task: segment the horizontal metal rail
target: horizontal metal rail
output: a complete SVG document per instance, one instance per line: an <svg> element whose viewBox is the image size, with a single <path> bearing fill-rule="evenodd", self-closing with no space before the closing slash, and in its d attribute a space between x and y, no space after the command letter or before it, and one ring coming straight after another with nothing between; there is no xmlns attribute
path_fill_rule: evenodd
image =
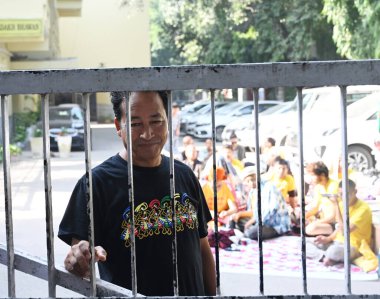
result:
<svg viewBox="0 0 380 299"><path fill-rule="evenodd" d="M15 269L34 276L41 279L48 280L47 262L32 256L27 253L20 251L15 251ZM89 296L91 287L89 280L79 278L71 274L62 268L58 266L56 270L57 276L57 284L67 288L84 296ZM262 299L262 297L284 299L301 299L305 298L324 299L376 299L380 298L380 295L376 294L356 295L327 295L287 295L283 296L279 295L273 296L237 296L233 297L227 296L217 296L221 299L241 298L248 299ZM132 297L132 293L131 291L99 279L97 279L96 284L98 297ZM6 251L6 247L0 243L0 264L7 265ZM211 298L202 296L192 297L183 297L148 297L151 298L163 299L184 298ZM137 297L144 297L138 294L137 294Z"/></svg>
<svg viewBox="0 0 380 299"><path fill-rule="evenodd" d="M48 280L48 266L47 262L37 257L31 256L26 252L15 250L15 270L17 270L41 279ZM90 280L80 278L68 272L62 267L56 267L56 281L58 285L71 290L85 296L90 296L91 290L91 285ZM97 279L96 286L97 295L101 297L132 297L132 293L131 291L107 282L103 280ZM7 251L4 245L0 244L0 264L7 265Z"/></svg>
<svg viewBox="0 0 380 299"><path fill-rule="evenodd" d="M0 71L0 94L4 101L5 95L20 94L85 93L86 105L86 127L89 132L89 93L106 91L171 90L201 89L211 90L213 143L215 149L215 123L214 90L229 88L253 88L256 106L258 102L258 88L283 87L295 87L298 92L298 115L300 165L303 165L303 141L302 88L306 87L339 85L342 92L347 85L380 84L380 60L365 60L359 61L298 62L290 63L272 63L225 65L210 65L140 68L59 70L29 71ZM45 262L20 251L13 253L0 244L0 263L8 266L10 274L10 297L14 297L14 270L18 270L49 281L49 297L55 297L55 284L68 288L83 295L107 297L112 296L131 297L138 296L136 285L130 291L98 279L95 280L94 265L92 264L92 280L81 279L60 268L54 268L54 253L48 253L50 266ZM261 296L252 296L243 298L262 298L264 294L261 219L260 173L257 171L259 209L260 285ZM350 266L348 257L349 249L347 249L345 262L346 268L347 295L334 295L312 296L319 298L378 298L378 295L351 295L351 287ZM304 295L298 296L275 296L279 298L307 298L312 297L307 294L304 228L305 223L303 207L302 214L302 256ZM173 132L170 128L171 197L174 201L174 172L172 144ZM91 155L89 155L90 136L86 134L86 171L91 174ZM344 91L342 95L342 127L346 135L346 96ZM232 298L220 296L218 243L216 249L217 271L217 293L219 298ZM44 153L46 167L46 180L50 186L49 154ZM343 135L342 144L344 149L342 156L347 158L347 138ZM347 161L343 158L344 182L347 178ZM346 233L345 238L350 239L346 232L349 225L347 206L345 212L347 219L345 225ZM88 197L91 198L91 176L89 176L88 188ZM215 181L216 159L214 151L213 156L213 168ZM52 231L48 233L47 240L53 245ZM259 116L256 108L254 120L257 128ZM257 132L255 138L257 149L259 146L259 137ZM177 294L176 285L178 279L174 279L174 293ZM49 200L47 206L47 215L51 213ZM46 220L49 228L52 219L48 216ZM303 188L301 188L302 204L304 204ZM130 120L127 114L128 130L130 130ZM131 183L132 165L128 175ZM303 186L303 172L301 168L301 185ZM347 200L346 182L343 188ZM127 147L131 148L130 133ZM5 170L5 177L9 176L10 170ZM174 253L177 245L174 241L173 248ZM255 158L259 161L258 151ZM132 160L131 151L128 160ZM176 258L172 259L176 267ZM216 235L218 240L218 231L216 227ZM175 224L175 213L172 218ZM257 163L258 171L261 164ZM7 243L14 243L10 239ZM135 238L132 232L131 239ZM347 248L350 242L346 241ZM171 116L168 123L171 124ZM47 143L44 149L48 149Z"/></svg>
<svg viewBox="0 0 380 299"><path fill-rule="evenodd" d="M305 62L277 63L240 64L230 65L206 65L163 67L139 68L89 69L64 70L24 71L0 71L0 94L50 93L91 92L137 90L178 90L201 89L247 88L260 87L268 88L273 87L311 87L329 85L349 85L380 84L380 60L353 60L346 61Z"/></svg>

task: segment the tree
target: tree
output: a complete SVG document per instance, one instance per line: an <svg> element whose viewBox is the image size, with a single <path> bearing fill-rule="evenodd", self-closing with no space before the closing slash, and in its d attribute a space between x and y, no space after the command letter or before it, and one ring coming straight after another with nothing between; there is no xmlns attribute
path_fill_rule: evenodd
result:
<svg viewBox="0 0 380 299"><path fill-rule="evenodd" d="M220 63L240 63L274 61L289 61L311 59L333 59L338 58L332 38L332 27L321 14L323 6L322 0L315 1L301 0L273 0L269 1L261 0L195 0L191 1L179 0L151 0L151 22L152 64L157 65L183 64Z"/></svg>
<svg viewBox="0 0 380 299"><path fill-rule="evenodd" d="M379 37L380 19L380 1L376 0L324 0L324 6L323 13L333 25L333 38L341 55L349 59L380 58L380 41Z"/></svg>

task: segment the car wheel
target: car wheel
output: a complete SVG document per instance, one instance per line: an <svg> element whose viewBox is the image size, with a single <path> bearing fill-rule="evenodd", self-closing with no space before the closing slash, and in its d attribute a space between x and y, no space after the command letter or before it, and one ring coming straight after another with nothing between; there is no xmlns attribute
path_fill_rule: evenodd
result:
<svg viewBox="0 0 380 299"><path fill-rule="evenodd" d="M361 146L352 146L348 148L348 166L354 170L361 172L372 168L374 167L374 159L369 149Z"/></svg>
<svg viewBox="0 0 380 299"><path fill-rule="evenodd" d="M220 126L218 127L217 127L215 131L216 131L216 141L217 141L221 142L222 140L222 135L224 128L224 126Z"/></svg>

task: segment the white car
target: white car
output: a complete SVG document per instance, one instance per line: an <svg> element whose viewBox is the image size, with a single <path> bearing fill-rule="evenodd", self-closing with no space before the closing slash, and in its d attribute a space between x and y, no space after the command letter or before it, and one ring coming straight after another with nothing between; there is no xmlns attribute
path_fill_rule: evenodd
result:
<svg viewBox="0 0 380 299"><path fill-rule="evenodd" d="M248 129L254 126L255 119L254 118L254 113L250 114L244 115L233 121L228 124L225 127L222 133L222 139L224 143L229 143L231 134L240 131ZM279 111L283 109L284 107L289 106L285 102L275 101L260 101L259 104L261 109L260 116L266 115L267 113L271 114L278 110Z"/></svg>
<svg viewBox="0 0 380 299"><path fill-rule="evenodd" d="M236 120L227 125L223 131L222 136L223 142L228 143L230 139L231 134L234 132L237 136L239 140L239 144L246 147L252 151L254 151L255 145L255 138L241 138L242 135L246 134L255 134L254 128L255 124L254 115L247 115ZM293 104L292 102L278 102L278 105L273 106L267 109L260 113L260 119L264 118L268 115L280 114L285 113L291 109ZM243 142L247 140L247 143ZM249 136L251 137L255 135Z"/></svg>
<svg viewBox="0 0 380 299"><path fill-rule="evenodd" d="M340 89L337 87L321 87L319 88L309 88L303 90L303 114L305 127L320 126L327 120L336 118L340 111ZM274 138L278 146L290 144L296 146L297 142L295 139L288 138L297 133L298 119L298 101L296 97L292 102L292 108L282 114L264 115L259 117L259 134L261 140L268 137ZM364 85L362 86L351 86L347 87L347 103L348 105L370 94L380 90L380 86L375 85ZM243 131L235 132L239 140L239 144L254 149L255 145L255 128L252 127Z"/></svg>
<svg viewBox="0 0 380 299"><path fill-rule="evenodd" d="M215 113L215 127L216 135L215 137L217 141L222 141L222 133L226 125L233 121L237 119L248 115L252 115L254 108L254 101L246 101L244 102L234 102L222 108L218 109ZM210 115L206 115L203 117L198 118L194 127L193 135L198 138L212 138L212 132ZM270 107L278 104L278 101L263 101L259 103L259 112L260 112Z"/></svg>
<svg viewBox="0 0 380 299"><path fill-rule="evenodd" d="M187 114L185 119L186 125L183 130L187 135L193 135L194 131L195 123L196 125L197 120L201 119L205 117L211 118L211 104L209 100L208 104L203 107L194 113L190 114ZM216 112L220 109L230 104L232 102L215 102L215 112ZM182 119L181 117L181 121L182 123Z"/></svg>
<svg viewBox="0 0 380 299"><path fill-rule="evenodd" d="M359 171L367 170L375 167L376 162L377 150L375 147L375 141L379 133L379 125L377 116L380 106L380 91L361 99L352 104L347 107L347 126L348 164L350 168ZM305 145L305 152L310 153L313 149L327 165L330 165L340 157L341 153L341 132L340 115L335 119L326 123L326 127L317 131L314 129L312 134L308 133L309 129L305 127L305 132L306 136L304 141ZM306 154L304 159L308 159L308 154ZM316 135L318 131L320 135Z"/></svg>
<svg viewBox="0 0 380 299"><path fill-rule="evenodd" d="M195 113L210 103L210 101L208 100L200 100L185 106L181 109L180 114L180 129L182 132L186 132L187 122L187 121L193 117Z"/></svg>

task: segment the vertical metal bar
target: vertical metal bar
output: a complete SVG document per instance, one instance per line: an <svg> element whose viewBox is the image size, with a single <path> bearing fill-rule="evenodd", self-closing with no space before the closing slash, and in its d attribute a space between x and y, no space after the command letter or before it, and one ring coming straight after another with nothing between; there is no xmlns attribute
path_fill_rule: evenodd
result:
<svg viewBox="0 0 380 299"><path fill-rule="evenodd" d="M344 233L345 246L344 255L345 276L346 286L346 293L351 295L351 272L350 249L350 232L349 209L348 186L348 172L347 149L347 93L346 86L340 86L341 102L341 126L342 130L341 134L342 158L341 156L342 166L342 183L343 205L343 211Z"/></svg>
<svg viewBox="0 0 380 299"><path fill-rule="evenodd" d="M91 163L91 149L90 116L90 94L87 93L82 95L83 101L83 106L85 115L84 124L84 137L85 153L86 175L86 190L87 210L89 222L88 233L90 249L91 254L90 269L90 296L96 297L96 282L95 259L95 251L94 246L95 242L94 225L93 202L92 178Z"/></svg>
<svg viewBox="0 0 380 299"><path fill-rule="evenodd" d="M256 195L257 203L258 219L259 228L258 233L259 255L259 272L260 294L263 295L264 293L264 285L263 262L263 247L262 224L263 226L262 219L261 194L261 182L260 159L260 150L259 127L259 112L258 105L259 93L257 88L253 88L254 100L254 105L255 109L254 109L255 135L255 145L256 167Z"/></svg>
<svg viewBox="0 0 380 299"><path fill-rule="evenodd" d="M219 245L219 238L218 221L217 190L216 167L216 140L215 117L215 90L210 90L211 94L211 103L212 133L213 155L212 153L213 161L213 182L214 204L214 213L213 218L214 216L215 242L215 251L216 273L216 296L220 296L221 292L220 285L220 268Z"/></svg>
<svg viewBox="0 0 380 299"><path fill-rule="evenodd" d="M304 294L307 294L307 278L306 255L306 240L305 235L306 237L305 228L305 205L304 182L304 166L303 143L303 102L302 87L297 87L298 119L298 144L299 156L300 174L299 191L299 195L301 198L301 243L302 259L301 257L302 268L303 290Z"/></svg>
<svg viewBox="0 0 380 299"><path fill-rule="evenodd" d="M6 95L1 95L1 106L2 128L2 134L3 142L2 140L3 152L3 161L4 183L5 211L6 213L6 227L7 249L8 277L8 297L15 297L15 275L14 252L13 229L12 202L11 177L10 168L10 156L9 133L9 122L8 103L8 99Z"/></svg>
<svg viewBox="0 0 380 299"><path fill-rule="evenodd" d="M54 235L53 224L52 201L51 169L50 150L49 122L49 94L45 94L41 96L41 111L43 139L44 178L45 198L46 227L47 247L48 271L48 282L49 298L56 298L56 274L54 252Z"/></svg>
<svg viewBox="0 0 380 299"><path fill-rule="evenodd" d="M128 92L126 99L125 111L126 115L126 127L125 125L126 133L126 138L128 161L128 183L129 197L129 201L131 212L131 228L130 232L131 246L131 277L132 293L135 298L137 294L136 262L136 256L135 231L135 221L134 223L135 215L134 193L133 172L132 147L131 130L131 122L130 107L131 103L130 102L132 93Z"/></svg>
<svg viewBox="0 0 380 299"><path fill-rule="evenodd" d="M177 228L176 230L177 224L176 206L175 191L175 177L174 166L173 143L173 137L172 114L172 94L170 90L167 95L168 97L168 120L169 134L170 156L170 193L171 199L173 231L172 248L173 270L173 288L174 296L179 297L178 275L177 254Z"/></svg>

